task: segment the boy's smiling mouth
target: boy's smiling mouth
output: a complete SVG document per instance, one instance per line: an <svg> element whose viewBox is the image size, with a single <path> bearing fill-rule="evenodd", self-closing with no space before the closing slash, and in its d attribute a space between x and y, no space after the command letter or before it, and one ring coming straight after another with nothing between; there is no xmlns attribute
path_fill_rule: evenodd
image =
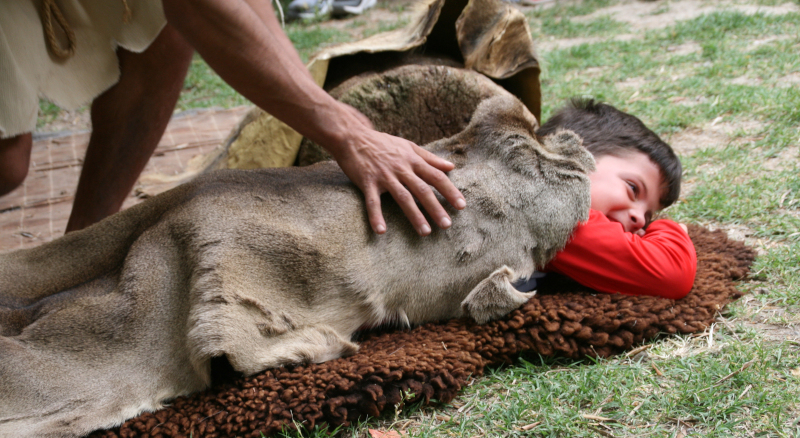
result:
<svg viewBox="0 0 800 438"><path fill-rule="evenodd" d="M626 227L626 225L621 221L617 219L612 216L607 215L607 217L610 221L615 223L620 224L625 232L630 232Z"/></svg>

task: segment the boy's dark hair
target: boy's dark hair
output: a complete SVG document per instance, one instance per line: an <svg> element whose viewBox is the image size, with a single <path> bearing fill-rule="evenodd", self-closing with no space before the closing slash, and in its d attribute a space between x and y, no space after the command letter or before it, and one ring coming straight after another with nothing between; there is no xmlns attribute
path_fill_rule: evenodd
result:
<svg viewBox="0 0 800 438"><path fill-rule="evenodd" d="M558 111L535 132L541 137L554 133L560 129L569 129L583 138L583 144L596 159L606 155L622 156L633 151L644 152L660 170L663 184L665 188L660 199L661 207L664 208L674 203L679 198L682 168L680 161L670 146L662 140L636 117L621 111L610 105L594 101L593 99L573 98L568 105Z"/></svg>

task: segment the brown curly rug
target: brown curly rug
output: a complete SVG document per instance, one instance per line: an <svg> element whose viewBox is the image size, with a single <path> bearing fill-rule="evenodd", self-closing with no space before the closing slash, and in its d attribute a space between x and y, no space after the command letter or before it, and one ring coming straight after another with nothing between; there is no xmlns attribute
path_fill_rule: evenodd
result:
<svg viewBox="0 0 800 438"><path fill-rule="evenodd" d="M534 351L544 355L559 355L574 358L589 356L608 357L663 334L690 333L704 330L723 306L741 296L733 283L746 275L754 258L754 251L740 242L728 240L724 232L712 232L697 226L690 226L689 231L698 253L698 270L694 288L687 297L678 301L648 297L636 297L596 293L567 280L550 281L539 288L539 293L524 306L501 321L478 325L466 320L456 320L438 324L427 324L409 331L367 333L360 341L361 349L356 355L319 364L269 370L251 377L237 379L191 396L178 398L168 407L156 412L143 414L126 422L117 429L94 432L94 437L227 437L231 436L254 437L271 434L296 423L311 427L318 424L345 424L365 415L377 416L401 401L401 393L409 390L419 399L450 402L471 376L481 375L486 366L512 361L521 351Z"/></svg>

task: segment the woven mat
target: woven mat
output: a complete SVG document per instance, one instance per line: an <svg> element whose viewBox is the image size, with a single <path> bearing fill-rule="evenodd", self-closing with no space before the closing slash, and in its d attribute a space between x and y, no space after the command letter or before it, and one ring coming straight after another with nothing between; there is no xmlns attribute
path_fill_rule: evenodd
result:
<svg viewBox="0 0 800 438"><path fill-rule="evenodd" d="M713 232L691 225L689 231L698 253L698 271L693 289L687 297L678 301L664 299L595 293L567 280L552 281L541 286L538 294L525 305L502 320L480 326L464 319L438 324L427 324L412 330L366 334L360 341L361 349L356 355L319 364L269 370L257 375L220 385L200 393L174 400L170 406L154 413L145 413L112 430L93 433L98 437L132 436L169 437L262 437L293 426L293 422L310 427L324 423L334 425L347 424L365 415L377 416L401 401L401 393L410 390L418 400L450 402L471 377L481 375L486 367L512 361L522 351L578 358L589 356L608 357L664 334L700 332L710 325L721 307L741 296L733 283L747 275L755 253L741 242L729 240L722 231Z"/></svg>

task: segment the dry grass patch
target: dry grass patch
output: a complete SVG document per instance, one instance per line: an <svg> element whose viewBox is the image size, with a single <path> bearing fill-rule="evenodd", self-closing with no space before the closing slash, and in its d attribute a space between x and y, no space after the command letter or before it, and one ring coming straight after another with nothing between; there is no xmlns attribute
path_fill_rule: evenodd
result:
<svg viewBox="0 0 800 438"><path fill-rule="evenodd" d="M49 133L65 131L78 132L91 130L91 119L88 107L83 107L73 110L60 110L56 116L51 120L36 128L36 133Z"/></svg>
<svg viewBox="0 0 800 438"><path fill-rule="evenodd" d="M760 134L765 128L764 123L756 120L727 122L723 122L718 118L704 126L698 127L691 127L666 137L666 140L678 154L684 156L689 155L700 149L720 149L731 144L741 144L760 139ZM687 99L675 102L689 106L700 103L702 98L698 100Z"/></svg>
<svg viewBox="0 0 800 438"><path fill-rule="evenodd" d="M758 331L764 338L766 340L773 342L782 342L789 341L795 343L800 344L800 324L796 323L792 324L772 324L748 321L745 320L738 323L746 329L750 329Z"/></svg>
<svg viewBox="0 0 800 438"><path fill-rule="evenodd" d="M681 337L668 337L657 343L647 350L647 354L648 358L660 360L665 360L677 358L685 358L707 354L718 354L727 344L719 341L715 335L717 331L717 324L713 324L702 333Z"/></svg>
<svg viewBox="0 0 800 438"><path fill-rule="evenodd" d="M709 148L718 149L723 147L730 143L730 138L725 132L716 131L693 127L672 135L666 140L679 155L685 156L690 154L701 148Z"/></svg>
<svg viewBox="0 0 800 438"><path fill-rule="evenodd" d="M763 80L759 78L754 78L747 75L743 75L732 79L728 83L736 85L755 86L759 86L763 84Z"/></svg>
<svg viewBox="0 0 800 438"><path fill-rule="evenodd" d="M794 339L800 343L800 316L789 311L783 306L779 305L773 300L765 299L761 299L759 295L765 295L771 292L765 288L757 288L753 290L753 294L745 295L737 305L742 309L736 321L741 324L747 327L753 327L766 328L771 332L768 334L759 332L759 335L763 335L766 339L775 339L779 333L786 336L782 340Z"/></svg>
<svg viewBox="0 0 800 438"><path fill-rule="evenodd" d="M760 13L767 15L779 15L800 11L799 5L789 2L776 6L748 5L742 5L727 1L711 2L700 0L688 0L669 3L629 0L609 7L599 9L591 14L574 18L576 22L593 20L603 16L608 16L614 20L627 23L635 30L646 30L659 29L674 25L678 21L690 20L699 16L719 10L735 10L749 15Z"/></svg>
<svg viewBox="0 0 800 438"><path fill-rule="evenodd" d="M646 85L649 81L642 77L631 77L619 82L615 84L618 89L639 89Z"/></svg>
<svg viewBox="0 0 800 438"><path fill-rule="evenodd" d="M797 169L797 164L800 160L800 148L797 146L790 146L773 155L763 162L763 166L770 171L779 171Z"/></svg>
<svg viewBox="0 0 800 438"><path fill-rule="evenodd" d="M777 79L778 86L787 88L790 87L796 87L800 86L800 72L794 72L787 75Z"/></svg>
<svg viewBox="0 0 800 438"><path fill-rule="evenodd" d="M635 34L622 34L611 37L588 37L566 38L556 38L552 36L543 41L541 40L535 41L538 50L545 52L549 51L569 48L584 44L591 44L610 41L631 41L639 36Z"/></svg>
<svg viewBox="0 0 800 438"><path fill-rule="evenodd" d="M784 41L793 37L786 35L780 35L778 36L772 36L754 40L748 44L748 45L744 50L748 52L756 50L764 45L776 42Z"/></svg>
<svg viewBox="0 0 800 438"><path fill-rule="evenodd" d="M718 230L724 231L730 239L742 241L755 250L760 257L765 254L771 249L785 244L772 240L757 236L756 230L744 224L738 223L721 223L709 221L700 221L699 224L713 231Z"/></svg>
<svg viewBox="0 0 800 438"><path fill-rule="evenodd" d="M673 46L669 46L667 49L669 56L683 56L695 53L702 53L702 46L698 43L694 41L688 42Z"/></svg>

